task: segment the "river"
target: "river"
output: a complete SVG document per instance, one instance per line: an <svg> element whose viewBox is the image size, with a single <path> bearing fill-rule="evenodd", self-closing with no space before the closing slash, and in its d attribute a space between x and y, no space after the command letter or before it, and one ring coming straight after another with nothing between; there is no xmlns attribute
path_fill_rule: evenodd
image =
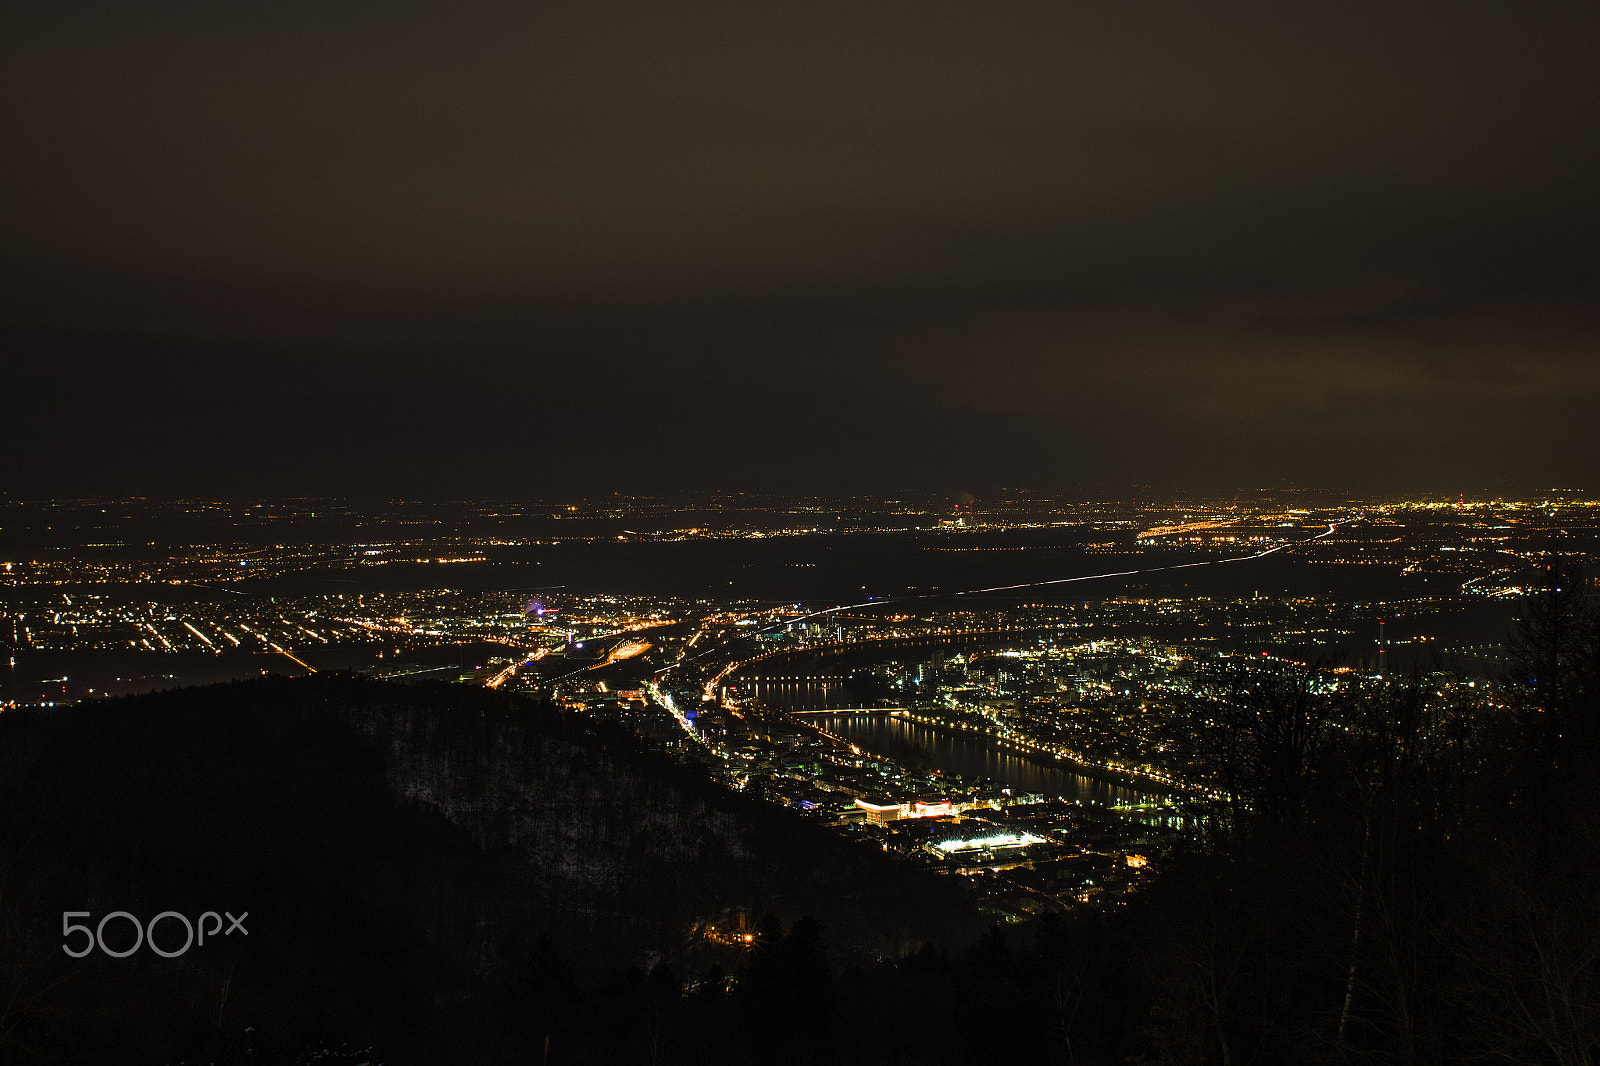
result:
<svg viewBox="0 0 1600 1066"><path fill-rule="evenodd" d="M914 750L932 767L974 778L988 778L1023 792L1109 806L1159 802L1161 797L1082 775L1053 762L1007 750L987 738L906 721L883 714L845 713L806 715L806 721L860 744L865 750L890 755Z"/></svg>

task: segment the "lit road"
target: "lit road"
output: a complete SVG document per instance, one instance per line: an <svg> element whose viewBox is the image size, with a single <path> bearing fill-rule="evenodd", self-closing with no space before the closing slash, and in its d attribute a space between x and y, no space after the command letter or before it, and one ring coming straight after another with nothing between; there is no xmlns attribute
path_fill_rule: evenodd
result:
<svg viewBox="0 0 1600 1066"><path fill-rule="evenodd" d="M695 729L670 693L661 688L657 680L653 678L646 682L646 688L656 705L667 711L688 736L703 746L711 748L709 741Z"/></svg>
<svg viewBox="0 0 1600 1066"><path fill-rule="evenodd" d="M486 683L486 688L497 689L513 677L520 668L545 657L549 651L545 646L537 649L524 660L507 666Z"/></svg>

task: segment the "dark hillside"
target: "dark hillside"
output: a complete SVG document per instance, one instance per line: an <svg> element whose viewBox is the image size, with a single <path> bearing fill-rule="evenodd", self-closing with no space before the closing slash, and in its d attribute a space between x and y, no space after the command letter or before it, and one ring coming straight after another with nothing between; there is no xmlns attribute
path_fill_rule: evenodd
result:
<svg viewBox="0 0 1600 1066"><path fill-rule="evenodd" d="M981 927L960 886L904 868L777 809L732 796L689 769L639 749L626 733L597 731L546 706L459 688L428 690L327 675L192 689L61 710L0 715L0 841L5 861L3 991L12 1002L0 1024L0 1055L20 1061L208 1061L248 1034L255 1052L300 1049L319 1041L379 1044L389 1061L504 1061L526 1054L532 1037L513 993L531 947L547 936L582 980L668 958L680 966L706 966L709 947L692 935L698 922L731 909L821 920L841 961L894 955L927 939L959 945ZM145 947L123 959L63 954L62 912L90 911L89 924L119 909L146 921L160 913L248 912L247 933L213 937L168 961ZM118 917L104 931L113 951L134 943L132 925ZM182 922L167 919L160 940L170 951L183 942Z"/></svg>

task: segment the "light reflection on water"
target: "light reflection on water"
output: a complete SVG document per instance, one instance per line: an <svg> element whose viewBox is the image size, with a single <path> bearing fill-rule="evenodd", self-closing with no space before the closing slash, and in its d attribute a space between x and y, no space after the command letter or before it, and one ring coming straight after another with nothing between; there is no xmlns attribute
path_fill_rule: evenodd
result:
<svg viewBox="0 0 1600 1066"><path fill-rule="evenodd" d="M796 711L855 707L857 703L841 682L823 681L761 681L741 682L733 694L737 699L756 698L769 706Z"/></svg>
<svg viewBox="0 0 1600 1066"><path fill-rule="evenodd" d="M915 750L932 767L976 778L989 778L1024 792L1105 805L1151 802L1159 797L1090 778L1033 758L1010 752L983 738L939 729L878 714L852 714L810 715L807 720L828 731L858 743L866 750L889 755Z"/></svg>

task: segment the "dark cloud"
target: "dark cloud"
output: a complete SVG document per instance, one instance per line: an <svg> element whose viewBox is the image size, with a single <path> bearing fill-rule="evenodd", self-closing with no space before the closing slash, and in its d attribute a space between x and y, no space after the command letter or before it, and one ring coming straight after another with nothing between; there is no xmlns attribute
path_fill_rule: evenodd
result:
<svg viewBox="0 0 1600 1066"><path fill-rule="evenodd" d="M344 5L39 5L0 26L7 161L0 173L0 320L26 406L14 416L13 483L31 491L391 485L478 491L531 471L572 484L855 481L865 484L1132 479L1223 486L1270 477L1377 487L1594 478L1598 461L1577 428L1600 395L1600 205L1599 9L1592 5L800 5ZM233 437L225 452L198 457L179 442L199 428ZM87 412L96 418L64 444L41 444Z"/></svg>

